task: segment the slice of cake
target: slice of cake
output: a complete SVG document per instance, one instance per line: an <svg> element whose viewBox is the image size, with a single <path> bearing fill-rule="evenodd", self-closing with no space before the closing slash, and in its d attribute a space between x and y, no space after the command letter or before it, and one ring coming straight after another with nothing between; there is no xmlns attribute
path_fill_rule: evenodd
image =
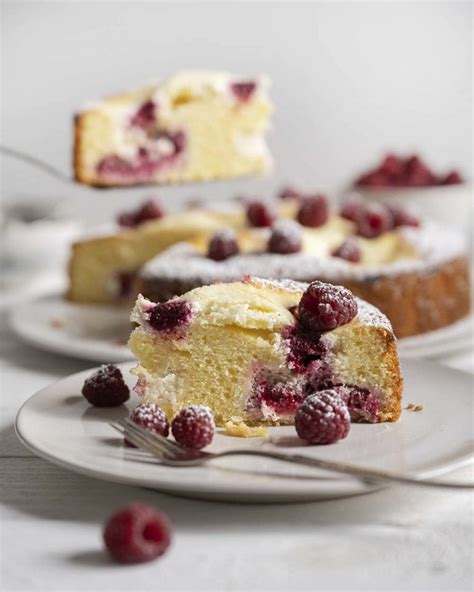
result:
<svg viewBox="0 0 474 592"><path fill-rule="evenodd" d="M309 285L288 281L276 281L247 278L242 281L199 288L164 303L156 304L139 296L130 319L139 325L132 333L129 344L139 363L133 371L138 378L136 390L145 402L159 404L171 417L187 405L202 404L210 407L219 426L229 422L250 424L291 424L296 410L307 395L334 386L347 401L353 421L395 421L399 418L402 386L396 343L389 321L375 307L353 297L345 288L317 282Z"/></svg>
<svg viewBox="0 0 474 592"><path fill-rule="evenodd" d="M264 136L269 126L271 107L266 90L267 84L265 78L247 79L220 72L190 72L179 74L163 82L121 95L110 97L79 113L75 119L74 168L76 181L97 186L118 186L148 183L172 183L218 179L261 173L269 168L270 159Z"/></svg>

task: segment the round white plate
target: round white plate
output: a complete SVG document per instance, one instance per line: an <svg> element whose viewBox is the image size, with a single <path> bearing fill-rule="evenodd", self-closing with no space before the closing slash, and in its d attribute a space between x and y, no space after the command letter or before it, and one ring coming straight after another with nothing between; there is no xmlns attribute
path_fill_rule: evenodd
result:
<svg viewBox="0 0 474 592"><path fill-rule="evenodd" d="M103 305L78 304L67 302L61 294L55 294L40 297L12 308L10 315L10 325L15 333L25 341L39 348L56 353L99 362L120 362L133 359L133 355L126 345L132 326L129 321L130 309Z"/></svg>
<svg viewBox="0 0 474 592"><path fill-rule="evenodd" d="M220 460L204 466L191 468L172 468L162 466L145 452L123 447L121 436L109 426L109 422L122 418L136 402L135 395L127 407L101 409L88 406L80 393L84 380L92 371L86 371L68 377L38 392L23 405L17 416L16 429L21 440L34 452L50 461L77 472L107 480L152 488L165 492L191 497L246 502L289 502L345 496L368 492L370 488L356 480L269 460L247 457ZM424 362L407 360L404 364L405 386L404 406L410 402L424 405L421 412L404 410L400 421L393 424L353 424L347 439L330 446L305 446L297 437L293 427L271 428L267 438L240 439L217 433L209 450L214 451L237 447L274 448L284 452L299 452L317 457L404 472L426 477L442 474L472 460L471 389L472 377L465 373ZM134 363L120 365L131 387L134 382L128 372Z"/></svg>
<svg viewBox="0 0 474 592"><path fill-rule="evenodd" d="M126 344L132 326L128 323L129 309L110 306L84 305L66 302L61 294L55 294L41 297L26 303L21 303L12 309L10 320L11 327L18 336L33 345L52 352L100 362L120 362L134 359ZM399 354L406 358L428 358L450 353L473 345L473 317L471 316L445 328L418 336L399 339Z"/></svg>

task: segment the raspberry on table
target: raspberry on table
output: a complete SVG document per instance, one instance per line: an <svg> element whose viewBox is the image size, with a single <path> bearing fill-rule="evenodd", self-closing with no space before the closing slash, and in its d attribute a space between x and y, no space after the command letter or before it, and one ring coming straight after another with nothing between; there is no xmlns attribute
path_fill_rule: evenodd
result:
<svg viewBox="0 0 474 592"><path fill-rule="evenodd" d="M148 562L164 554L170 545L172 537L171 525L166 515L140 502L135 502L130 504L113 514L106 523L103 534L104 543L111 556L119 563L128 564Z"/></svg>
<svg viewBox="0 0 474 592"><path fill-rule="evenodd" d="M302 201L297 217L298 222L304 226L313 227L318 227L325 224L329 217L329 208L327 198L323 195L319 194L314 196L305 197Z"/></svg>
<svg viewBox="0 0 474 592"><path fill-rule="evenodd" d="M169 424L168 419L165 413L158 405L150 403L141 403L134 408L130 416L131 421L149 431L160 435L166 438L169 434ZM135 447L135 445L124 437L124 444L130 447Z"/></svg>
<svg viewBox="0 0 474 592"><path fill-rule="evenodd" d="M326 389L318 392L307 397L300 406L295 415L295 428L299 437L311 444L331 444L343 439L348 435L350 428L350 415L346 404L335 389Z"/></svg>
<svg viewBox="0 0 474 592"><path fill-rule="evenodd" d="M393 228L393 218L389 209L382 205L378 204L369 204L359 215L356 220L358 234L365 238L375 238L387 231Z"/></svg>
<svg viewBox="0 0 474 592"><path fill-rule="evenodd" d="M270 227L273 223L276 217L272 207L268 204L261 201L252 201L247 204L246 214L249 225L255 227Z"/></svg>
<svg viewBox="0 0 474 592"><path fill-rule="evenodd" d="M231 228L227 229L222 229L214 234L209 243L207 256L216 261L222 261L238 254L240 250L235 232Z"/></svg>
<svg viewBox="0 0 474 592"><path fill-rule="evenodd" d="M121 405L129 399L130 395L129 388L125 382L121 370L113 364L103 365L85 380L82 390L82 394L90 404L99 407L115 407Z"/></svg>
<svg viewBox="0 0 474 592"><path fill-rule="evenodd" d="M328 284L318 281L314 281L308 287L303 294L298 306L298 317L303 326L310 330L317 332L321 332L333 329L349 322L356 316L358 309L357 302L352 293L347 289L342 286Z"/></svg>
<svg viewBox="0 0 474 592"><path fill-rule="evenodd" d="M187 325L191 321L192 313L191 304L183 299L175 298L167 302L156 304L149 314L148 322L151 327L158 331L165 333L170 333Z"/></svg>
<svg viewBox="0 0 474 592"><path fill-rule="evenodd" d="M203 448L211 443L214 435L215 427L214 419L211 411L207 406L201 405L195 405L182 409L175 417L172 422L171 429L173 435L176 441L181 445L187 448L199 450Z"/></svg>
<svg viewBox="0 0 474 592"><path fill-rule="evenodd" d="M268 244L268 250L270 253L283 254L291 254L301 251L302 247L302 234L300 225L293 221L289 220L282 220L275 223L272 227L272 232Z"/></svg>
<svg viewBox="0 0 474 592"><path fill-rule="evenodd" d="M356 241L353 239L348 238L330 253L333 257L337 257L353 263L358 263L361 259L361 250Z"/></svg>

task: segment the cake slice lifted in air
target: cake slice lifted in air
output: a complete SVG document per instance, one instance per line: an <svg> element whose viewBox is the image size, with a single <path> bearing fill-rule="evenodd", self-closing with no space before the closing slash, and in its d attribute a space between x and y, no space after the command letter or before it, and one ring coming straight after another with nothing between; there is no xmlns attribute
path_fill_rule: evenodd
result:
<svg viewBox="0 0 474 592"><path fill-rule="evenodd" d="M396 421L400 415L402 386L396 343L389 321L375 307L353 297L345 288L314 282L310 285L284 280L277 281L246 278L242 281L201 287L163 303L156 304L139 296L130 319L139 325L132 333L129 344L139 363L133 371L138 379L136 390L144 401L159 404L171 417L187 405L204 404L211 408L218 426L232 420L250 425L292 424L295 412L305 397L317 391L336 385L347 402L353 421Z"/></svg>
<svg viewBox="0 0 474 592"><path fill-rule="evenodd" d="M82 183L97 186L119 186L149 183L173 183L219 179L261 173L269 168L270 159L265 140L265 133L269 126L271 107L266 90L267 84L264 78L244 78L221 72L182 72L160 83L105 99L78 114L75 119L74 170L76 180Z"/></svg>

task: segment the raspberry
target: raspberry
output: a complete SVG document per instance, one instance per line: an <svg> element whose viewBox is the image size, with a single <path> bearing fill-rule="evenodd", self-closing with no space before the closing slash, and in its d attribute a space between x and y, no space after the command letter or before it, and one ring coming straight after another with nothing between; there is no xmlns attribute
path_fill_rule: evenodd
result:
<svg viewBox="0 0 474 592"><path fill-rule="evenodd" d="M404 183L409 186L424 186L434 184L434 175L422 160L417 156L415 155L407 159L406 159L403 173Z"/></svg>
<svg viewBox="0 0 474 592"><path fill-rule="evenodd" d="M185 300L177 298L175 298L167 302L156 304L152 310L149 317L148 322L155 330L166 333L170 333L175 330L189 324L192 316L192 311L190 303Z"/></svg>
<svg viewBox="0 0 474 592"><path fill-rule="evenodd" d="M196 449L201 449L210 444L213 438L215 426L212 414L208 407L201 405L190 406L181 410L173 420L171 428L173 436L178 443L187 448Z"/></svg>
<svg viewBox="0 0 474 592"><path fill-rule="evenodd" d="M299 437L311 444L331 444L343 439L348 435L350 428L350 415L346 404L335 389L327 389L308 396L303 402L295 414L295 427Z"/></svg>
<svg viewBox="0 0 474 592"><path fill-rule="evenodd" d="M303 195L302 192L301 192L296 189L292 187L285 187L284 189L280 191L279 196L280 199L293 199L295 200L302 199Z"/></svg>
<svg viewBox="0 0 474 592"><path fill-rule="evenodd" d="M356 221L358 234L366 238L375 238L394 227L393 226L393 222L392 215L388 209L388 208L378 204L370 204L361 212Z"/></svg>
<svg viewBox="0 0 474 592"><path fill-rule="evenodd" d="M355 222L365 209L365 203L360 197L354 196L348 199L342 206L340 213L340 216L351 221Z"/></svg>
<svg viewBox="0 0 474 592"><path fill-rule="evenodd" d="M152 200L149 200L143 203L140 207L132 211L125 212L119 215L117 220L119 225L125 227L135 227L149 220L162 218L164 214L162 207L156 202Z"/></svg>
<svg viewBox="0 0 474 592"><path fill-rule="evenodd" d="M331 252L332 257L337 257L353 263L358 263L361 258L361 252L360 248L356 242L352 239L348 238L338 247Z"/></svg>
<svg viewBox="0 0 474 592"><path fill-rule="evenodd" d="M235 233L232 229L223 229L214 234L209 243L208 250L208 257L216 261L221 261L226 259L239 253L239 247Z"/></svg>
<svg viewBox="0 0 474 592"><path fill-rule="evenodd" d="M329 208L326 196L320 195L313 196L304 198L297 215L297 219L300 224L311 227L319 227L327 222L329 215Z"/></svg>
<svg viewBox="0 0 474 592"><path fill-rule="evenodd" d="M356 185L361 186L372 187L376 188L377 187L382 187L387 186L390 184L386 175L382 172L378 172L374 172L363 175L356 181Z"/></svg>
<svg viewBox="0 0 474 592"><path fill-rule="evenodd" d="M149 431L160 435L166 438L169 434L169 423L166 415L162 409L158 405L149 403L143 403L136 406L133 410L130 416L130 420ZM125 438L124 443L128 446L135 447L130 441Z"/></svg>
<svg viewBox="0 0 474 592"><path fill-rule="evenodd" d="M106 523L103 536L106 547L114 559L120 563L128 564L141 563L153 560L165 553L171 542L171 524L165 515L142 503L136 502L128 505L112 515Z"/></svg>
<svg viewBox="0 0 474 592"><path fill-rule="evenodd" d="M268 251L272 253L283 254L289 254L301 251L302 245L301 227L296 223L290 220L285 220L275 223L272 228L272 232L268 244Z"/></svg>
<svg viewBox="0 0 474 592"><path fill-rule="evenodd" d="M379 409L379 399L376 392L365 388L361 388L353 386L343 386L335 388L346 404L350 413L351 421L356 422L364 421L371 422L376 422L377 420Z"/></svg>
<svg viewBox="0 0 474 592"><path fill-rule="evenodd" d="M357 302L351 292L344 287L325 283L318 281L313 281L305 291L298 305L298 313L300 322L309 330L319 332L334 329L349 322L356 316L358 309Z"/></svg>
<svg viewBox="0 0 474 592"><path fill-rule="evenodd" d="M252 201L247 204L247 219L250 225L254 227L270 227L275 219L275 215L271 207L263 202L259 201Z"/></svg>
<svg viewBox="0 0 474 592"><path fill-rule="evenodd" d="M379 172L381 172L389 176L394 176L394 177L398 175L402 169L402 160L394 154L387 154L379 168Z"/></svg>
<svg viewBox="0 0 474 592"><path fill-rule="evenodd" d="M124 380L121 370L112 364L103 365L88 378L85 381L82 390L82 394L90 404L99 407L115 407L121 405L129 399L130 394L129 389Z"/></svg>
<svg viewBox="0 0 474 592"><path fill-rule="evenodd" d="M255 92L257 86L254 81L245 81L243 82L235 82L231 84L231 89L233 93L239 101L243 102L247 102Z"/></svg>
<svg viewBox="0 0 474 592"><path fill-rule="evenodd" d="M393 219L393 227L407 226L420 227L420 220L415 216L409 212L401 208L390 206L389 205L389 209Z"/></svg>
<svg viewBox="0 0 474 592"><path fill-rule="evenodd" d="M145 129L155 122L156 116L156 106L153 101L149 100L149 101L144 102L132 118L131 125Z"/></svg>
<svg viewBox="0 0 474 592"><path fill-rule="evenodd" d="M464 182L464 181L460 174L455 170L453 170L440 180L439 184L444 185L460 184Z"/></svg>

